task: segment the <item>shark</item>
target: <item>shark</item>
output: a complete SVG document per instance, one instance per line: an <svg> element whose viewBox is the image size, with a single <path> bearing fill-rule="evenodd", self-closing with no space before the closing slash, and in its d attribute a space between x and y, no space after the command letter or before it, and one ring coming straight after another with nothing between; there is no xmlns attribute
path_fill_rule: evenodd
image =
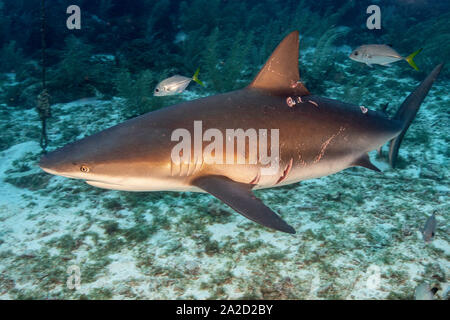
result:
<svg viewBox="0 0 450 320"><path fill-rule="evenodd" d="M299 77L299 31L292 31L280 42L252 82L242 89L184 102L139 116L69 144L42 156L39 165L47 173L75 179L80 179L93 186L106 189L144 192L157 191L205 192L215 197L243 216L265 227L291 234L296 232L292 226L255 196L254 190L281 186L333 174L350 167L360 166L375 171L380 171L370 160L368 152L380 148L389 141L389 162L394 168L402 139L443 66L439 64L431 72L403 102L394 116L390 118L384 113L363 106L351 104L311 94ZM227 139L226 129L277 129L276 134L268 130L265 138L277 136L278 140L265 141L267 147L279 146L275 152L276 165L270 174L260 174L269 163L244 161L238 162L211 162L195 153L194 146L189 150L177 150L183 160L178 162L173 159L174 149L181 141L172 138L174 131L181 128L192 131L200 120L203 129L213 129ZM236 160L238 151L234 148L227 148L224 154ZM242 157L247 161L250 157L250 146L246 145ZM213 139L209 137L198 142L205 148ZM211 156L219 150L209 150Z"/></svg>

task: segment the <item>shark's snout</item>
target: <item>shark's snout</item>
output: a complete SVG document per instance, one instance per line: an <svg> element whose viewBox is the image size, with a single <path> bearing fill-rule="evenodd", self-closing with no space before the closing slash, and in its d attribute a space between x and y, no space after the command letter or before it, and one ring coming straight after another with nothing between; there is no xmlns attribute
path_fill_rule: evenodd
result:
<svg viewBox="0 0 450 320"><path fill-rule="evenodd" d="M72 146L69 145L57 150L48 153L42 156L38 164L41 169L46 172L54 175L58 175L68 177L73 177L77 167L75 159L71 156L71 152L75 154Z"/></svg>
<svg viewBox="0 0 450 320"><path fill-rule="evenodd" d="M43 155L40 160L38 165L41 169L46 170L48 169L50 164L49 157L47 155Z"/></svg>
<svg viewBox="0 0 450 320"><path fill-rule="evenodd" d="M73 167L62 161L61 162L60 156L56 153L50 153L41 157L38 165L41 169L49 174L61 176L69 178L78 178Z"/></svg>
<svg viewBox="0 0 450 320"><path fill-rule="evenodd" d="M56 165L54 157L51 156L51 154L47 155L42 156L38 164L41 169L48 173L56 175L58 173L56 169Z"/></svg>

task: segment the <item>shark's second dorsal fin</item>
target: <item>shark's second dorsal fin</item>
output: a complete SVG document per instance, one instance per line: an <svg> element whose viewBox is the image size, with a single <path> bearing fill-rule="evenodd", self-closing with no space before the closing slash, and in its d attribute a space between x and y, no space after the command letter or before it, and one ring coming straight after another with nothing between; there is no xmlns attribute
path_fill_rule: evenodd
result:
<svg viewBox="0 0 450 320"><path fill-rule="evenodd" d="M269 91L276 94L309 95L309 92L300 81L298 66L299 52L299 31L293 31L282 40L253 81L248 87Z"/></svg>

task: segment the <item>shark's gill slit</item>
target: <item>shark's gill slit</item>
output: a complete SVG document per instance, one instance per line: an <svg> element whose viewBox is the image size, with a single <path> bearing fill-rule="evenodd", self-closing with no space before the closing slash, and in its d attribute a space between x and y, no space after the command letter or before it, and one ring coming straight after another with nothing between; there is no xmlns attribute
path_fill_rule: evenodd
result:
<svg viewBox="0 0 450 320"><path fill-rule="evenodd" d="M183 161L180 161L180 164L179 177L182 177L183 175Z"/></svg>
<svg viewBox="0 0 450 320"><path fill-rule="evenodd" d="M302 167L305 167L307 164L303 158L301 153L299 151L298 156L298 158L300 163Z"/></svg>
<svg viewBox="0 0 450 320"><path fill-rule="evenodd" d="M187 176L189 176L194 175L197 169L197 168L199 157L194 155L193 165L192 172L189 172L190 169L188 168Z"/></svg>
<svg viewBox="0 0 450 320"><path fill-rule="evenodd" d="M187 177L194 174L196 167L197 156L196 158L194 154L194 158L192 164L190 161L188 168L187 174L186 175ZM192 171L192 172L189 171L193 170Z"/></svg>
<svg viewBox="0 0 450 320"><path fill-rule="evenodd" d="M187 164L186 177L190 176L189 175L189 173L192 161L190 158Z"/></svg>

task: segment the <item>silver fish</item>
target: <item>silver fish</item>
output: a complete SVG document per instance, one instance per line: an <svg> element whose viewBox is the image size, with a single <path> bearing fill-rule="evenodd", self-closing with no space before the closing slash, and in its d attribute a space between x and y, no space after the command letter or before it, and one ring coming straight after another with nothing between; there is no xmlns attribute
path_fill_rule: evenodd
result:
<svg viewBox="0 0 450 320"><path fill-rule="evenodd" d="M435 214L434 212L427 220L424 227L421 230L421 232L423 236L423 238L426 243L430 243L434 238L437 225Z"/></svg>
<svg viewBox="0 0 450 320"><path fill-rule="evenodd" d="M371 44L367 45L363 45L357 48L350 54L349 58L355 61L367 64L369 67L373 64L388 66L392 63L403 60L407 61L414 69L419 70L413 59L422 49L416 51L410 55L406 57L401 56L398 52L389 45L381 44Z"/></svg>
<svg viewBox="0 0 450 320"><path fill-rule="evenodd" d="M198 79L199 69L197 69L194 75L190 78L184 76L178 75L173 76L166 79L162 81L158 84L154 90L154 96L166 96L173 95L181 93L185 90L192 80L203 86L205 85Z"/></svg>

